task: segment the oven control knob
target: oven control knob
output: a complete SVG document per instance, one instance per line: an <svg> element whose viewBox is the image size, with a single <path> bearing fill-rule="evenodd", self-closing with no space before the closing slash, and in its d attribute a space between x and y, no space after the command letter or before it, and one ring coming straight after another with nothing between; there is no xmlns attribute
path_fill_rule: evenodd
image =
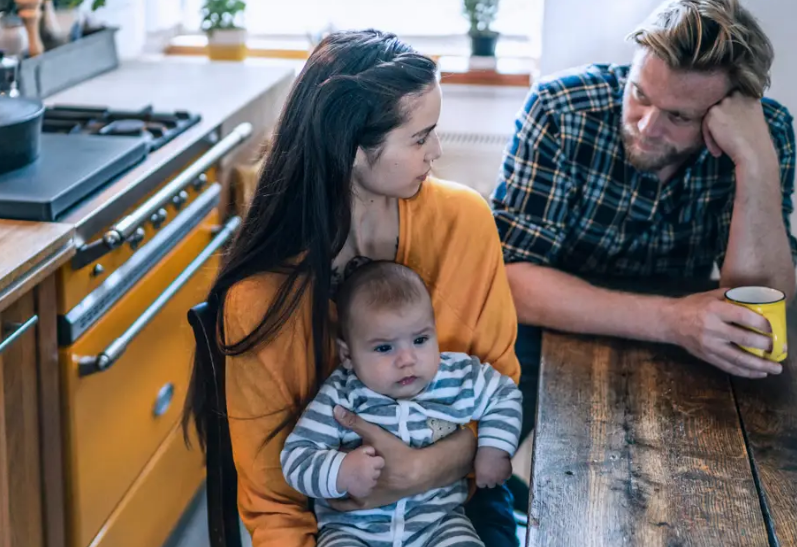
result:
<svg viewBox="0 0 797 547"><path fill-rule="evenodd" d="M167 213L166 209L162 208L157 211L151 215L150 220L151 223L155 229L159 229L162 225L167 219Z"/></svg>
<svg viewBox="0 0 797 547"><path fill-rule="evenodd" d="M132 250L135 250L143 240L145 236L145 232L143 228L139 227L129 238L128 236L127 242Z"/></svg>
<svg viewBox="0 0 797 547"><path fill-rule="evenodd" d="M172 203L175 209L179 210L187 201L189 197L187 191L183 190L176 195L172 198Z"/></svg>
<svg viewBox="0 0 797 547"><path fill-rule="evenodd" d="M195 191L199 191L207 184L208 180L206 174L202 173L191 183Z"/></svg>

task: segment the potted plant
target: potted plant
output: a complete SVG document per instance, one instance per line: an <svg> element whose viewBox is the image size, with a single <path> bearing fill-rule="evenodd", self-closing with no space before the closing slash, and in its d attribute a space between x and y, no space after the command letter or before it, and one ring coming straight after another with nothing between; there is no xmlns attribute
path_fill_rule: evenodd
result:
<svg viewBox="0 0 797 547"><path fill-rule="evenodd" d="M202 10L202 27L208 38L208 51L210 59L219 60L243 60L247 54L247 48L246 44L247 34L241 20L246 7L246 2L242 0L205 0Z"/></svg>
<svg viewBox="0 0 797 547"><path fill-rule="evenodd" d="M498 9L499 0L463 0L463 14L468 18L470 25L469 35L471 39L471 51L473 56L479 56L494 57L499 33L491 30L490 25L495 19Z"/></svg>

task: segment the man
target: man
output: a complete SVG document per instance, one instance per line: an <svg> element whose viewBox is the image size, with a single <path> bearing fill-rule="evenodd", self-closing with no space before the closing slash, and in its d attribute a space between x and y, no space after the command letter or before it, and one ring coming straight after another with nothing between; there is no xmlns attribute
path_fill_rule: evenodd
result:
<svg viewBox="0 0 797 547"><path fill-rule="evenodd" d="M495 219L502 239L507 271L521 324L675 344L730 374L758 379L781 371L781 366L740 350L735 344L768 349L771 340L744 327L769 330L767 321L751 311L724 302L722 289L675 299L607 290L582 279L595 275L637 279L709 277L715 264L720 268L720 286L765 285L782 290L791 299L795 292L794 257L797 245L789 230L795 163L795 138L790 113L777 102L763 98L773 57L772 45L752 15L735 0L668 0L629 38L638 46L631 67L594 65L545 79L533 87L518 121L493 200ZM530 329L521 327L517 350L522 366L526 412L534 413L539 348Z"/></svg>

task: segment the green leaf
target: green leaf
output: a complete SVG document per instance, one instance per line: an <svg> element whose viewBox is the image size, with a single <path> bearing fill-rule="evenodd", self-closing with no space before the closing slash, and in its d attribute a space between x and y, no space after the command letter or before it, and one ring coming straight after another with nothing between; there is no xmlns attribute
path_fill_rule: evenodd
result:
<svg viewBox="0 0 797 547"><path fill-rule="evenodd" d="M463 0L463 13L470 23L470 34L476 34L486 32L490 32L490 25L496 18L499 5L499 0Z"/></svg>
<svg viewBox="0 0 797 547"><path fill-rule="evenodd" d="M238 16L244 12L246 8L246 2L242 0L205 0L202 9L202 27L204 31L211 32L217 29L230 29L237 28L236 23Z"/></svg>

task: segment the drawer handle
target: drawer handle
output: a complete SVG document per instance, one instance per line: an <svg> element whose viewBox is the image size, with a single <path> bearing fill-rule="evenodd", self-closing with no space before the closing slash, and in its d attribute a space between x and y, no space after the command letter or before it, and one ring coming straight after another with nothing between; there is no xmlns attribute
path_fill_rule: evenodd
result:
<svg viewBox="0 0 797 547"><path fill-rule="evenodd" d="M159 391L153 408L153 414L155 417L159 417L163 415L168 411L174 396L174 384L170 382L162 387Z"/></svg>
<svg viewBox="0 0 797 547"><path fill-rule="evenodd" d="M210 243L188 266L155 300L127 330L97 355L81 357L79 361L79 376L85 376L106 370L118 360L132 341L170 300L211 257L216 251L230 239L241 222L241 218L236 216L227 221Z"/></svg>
<svg viewBox="0 0 797 547"><path fill-rule="evenodd" d="M8 323L4 325L7 330L14 330L7 337L0 342L0 354L4 351L20 338L27 331L38 323L38 315L33 315L32 317L22 324L18 323Z"/></svg>

